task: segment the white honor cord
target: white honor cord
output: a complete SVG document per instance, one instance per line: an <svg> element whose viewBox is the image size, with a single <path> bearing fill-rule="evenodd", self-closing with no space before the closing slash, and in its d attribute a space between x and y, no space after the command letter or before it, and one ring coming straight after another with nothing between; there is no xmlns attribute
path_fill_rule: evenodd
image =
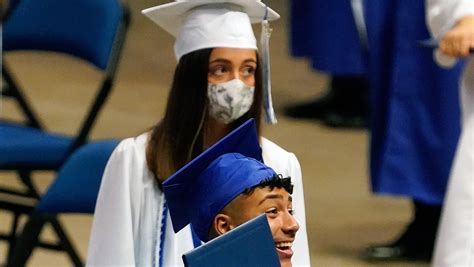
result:
<svg viewBox="0 0 474 267"><path fill-rule="evenodd" d="M166 201L164 195L162 195L161 204L162 202L161 208L158 212L157 216L156 225L156 231L153 248L154 254L152 261L152 266L157 267L163 267L164 246L166 231L167 209Z"/></svg>
<svg viewBox="0 0 474 267"><path fill-rule="evenodd" d="M264 100L265 118L267 123L272 124L276 124L277 122L276 116L274 110L272 101L271 88L270 60L269 49L269 41L271 34L272 30L267 19L268 9L266 6L265 16L262 21L261 30L261 38L260 42L261 46L262 68L263 80Z"/></svg>

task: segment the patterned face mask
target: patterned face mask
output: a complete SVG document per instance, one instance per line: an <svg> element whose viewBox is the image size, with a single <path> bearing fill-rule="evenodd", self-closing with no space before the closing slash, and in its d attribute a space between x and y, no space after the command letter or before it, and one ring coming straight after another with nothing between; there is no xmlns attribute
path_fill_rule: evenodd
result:
<svg viewBox="0 0 474 267"><path fill-rule="evenodd" d="M228 124L239 118L249 110L253 102L255 88L247 85L239 79L234 79L230 81L218 84L208 84L209 114L218 121Z"/></svg>

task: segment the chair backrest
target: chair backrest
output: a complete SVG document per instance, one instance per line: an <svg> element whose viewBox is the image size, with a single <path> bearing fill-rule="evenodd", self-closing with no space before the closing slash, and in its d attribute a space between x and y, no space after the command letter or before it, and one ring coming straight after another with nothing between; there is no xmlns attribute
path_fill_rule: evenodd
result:
<svg viewBox="0 0 474 267"><path fill-rule="evenodd" d="M56 178L41 199L37 206L37 210L42 213L54 214L57 213L93 213L95 208L96 201L100 186L102 176L107 162L111 154L120 141L117 140L109 140L105 141L98 141L89 143L76 150L68 159L59 171Z"/></svg>
<svg viewBox="0 0 474 267"><path fill-rule="evenodd" d="M3 47L4 51L17 50L42 50L62 52L87 60L103 70L107 67L113 43L123 15L121 4L119 0L21 0L4 25L3 36L4 40Z"/></svg>
<svg viewBox="0 0 474 267"><path fill-rule="evenodd" d="M82 59L105 71L102 82L70 147L69 152L65 155L64 160L76 149L85 143L100 111L112 88L119 60L130 20L129 9L119 0L21 0L17 5L4 25L3 42L4 51L21 50L40 50L60 52ZM25 101L20 89L12 77L4 64L2 68L3 77L6 82L8 89L6 94L15 97L19 103L28 120L28 125L38 128L42 128L38 118L32 111Z"/></svg>

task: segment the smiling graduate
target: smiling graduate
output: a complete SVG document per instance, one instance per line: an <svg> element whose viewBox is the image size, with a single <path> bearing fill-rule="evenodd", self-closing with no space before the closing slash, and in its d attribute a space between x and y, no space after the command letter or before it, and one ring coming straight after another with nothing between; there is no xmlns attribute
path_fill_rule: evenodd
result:
<svg viewBox="0 0 474 267"><path fill-rule="evenodd" d="M291 266L291 259L293 255L292 245L299 227L298 223L293 216L292 197L293 186L290 177L283 177L263 163L261 152L253 120L249 120L185 166L164 182L163 189L168 205L175 233L191 223L201 241L205 242L229 232L238 226L259 215L265 213L271 230L276 250L279 257L281 266Z"/></svg>

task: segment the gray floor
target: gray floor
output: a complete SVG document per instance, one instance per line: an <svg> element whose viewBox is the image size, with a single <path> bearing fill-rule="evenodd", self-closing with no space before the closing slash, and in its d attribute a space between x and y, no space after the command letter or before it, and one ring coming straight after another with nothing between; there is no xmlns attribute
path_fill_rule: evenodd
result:
<svg viewBox="0 0 474 267"><path fill-rule="evenodd" d="M370 192L367 173L367 150L368 132L363 130L336 130L325 127L315 122L294 120L284 117L281 111L285 105L307 100L324 93L327 77L311 70L305 60L292 58L288 56L287 39L288 1L274 0L270 5L282 15L281 20L272 24L274 29L271 42L271 53L274 99L279 121L278 126L265 126L264 135L298 156L303 171L308 232L313 266L427 266L427 264L413 264L398 262L387 264L366 262L360 259L359 253L368 244L386 241L396 237L410 218L410 205L406 200L389 197L375 197ZM145 131L157 121L162 115L175 62L172 52L172 38L141 15L140 10L163 1L135 0L130 2L133 20L115 89L106 105L92 134L93 138L124 137L133 136ZM64 133L74 133L93 91L98 72L88 69L82 62L67 60L56 54L34 54L22 52L8 55L7 59L21 77L29 98L34 102L34 107L45 119L47 128ZM91 220L91 216L79 215L69 215L61 217L82 255L86 256ZM68 260L63 254L37 249L28 265L33 266L69 266ZM1 117L18 117L13 106L3 101L1 108ZM46 172L35 175L35 180L43 189L50 183L52 175ZM0 173L0 184L15 184L14 173ZM0 230L6 230L11 220L8 213L0 211ZM61 79L57 84L47 84L48 75L59 72ZM3 241L0 245L0 261L5 258L6 247ZM50 232L45 232L45 238L52 238ZM92 90L84 90L83 86L89 86Z"/></svg>

